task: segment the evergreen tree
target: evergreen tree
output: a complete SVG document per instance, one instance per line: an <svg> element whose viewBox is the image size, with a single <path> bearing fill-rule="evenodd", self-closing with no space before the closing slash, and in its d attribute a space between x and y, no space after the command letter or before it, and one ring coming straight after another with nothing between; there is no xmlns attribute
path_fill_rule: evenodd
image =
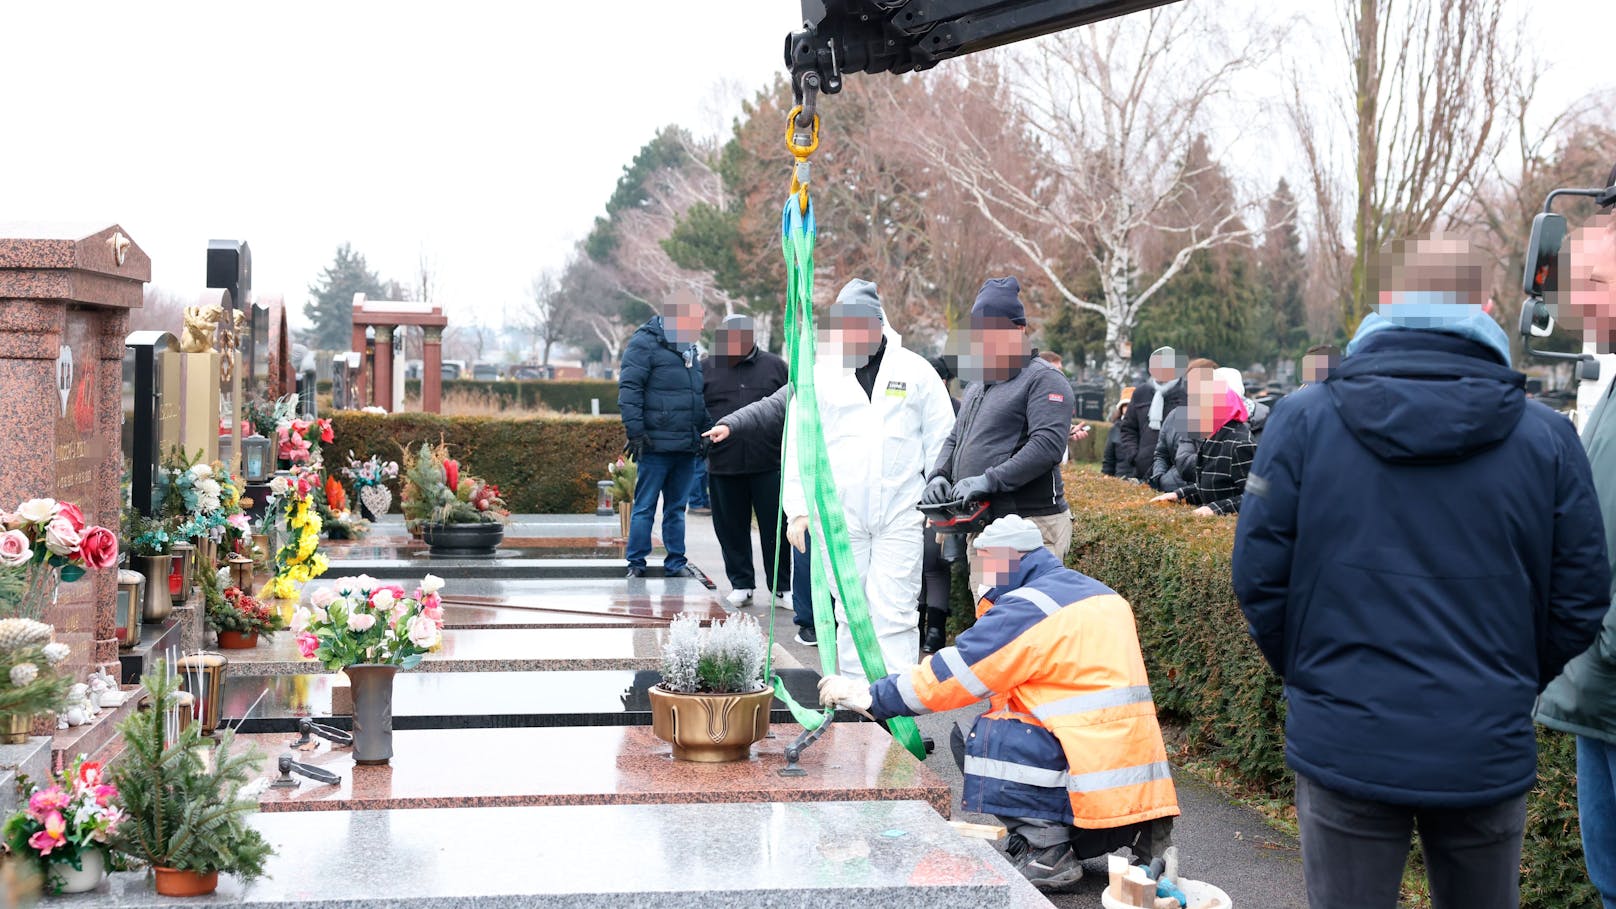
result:
<svg viewBox="0 0 1616 909"><path fill-rule="evenodd" d="M1297 356L1307 345L1306 311L1303 290L1306 262L1296 218L1297 202L1287 182L1281 178L1265 207L1265 231L1257 255L1258 280L1262 283L1261 314L1255 327L1258 333L1256 354L1263 362L1271 364Z"/></svg>
<svg viewBox="0 0 1616 909"><path fill-rule="evenodd" d="M353 251L349 244L344 243L337 250L332 264L326 267L317 282L309 287L311 299L305 306L305 314L312 324L304 340L313 348L328 350L348 350L352 342L352 311L353 295L361 292L372 298L387 299L387 288L376 273L369 269L363 256Z"/></svg>
<svg viewBox="0 0 1616 909"><path fill-rule="evenodd" d="M661 168L678 166L687 159L688 136L680 127L670 125L659 130L654 137L641 148L630 164L626 165L606 205L606 216L596 218L593 229L584 242L585 252L597 262L607 262L617 246L614 216L623 210L643 205L649 197L648 179Z"/></svg>
<svg viewBox="0 0 1616 909"><path fill-rule="evenodd" d="M1136 337L1136 355L1166 344L1191 357L1207 356L1226 366L1244 370L1255 361L1262 326L1254 324L1262 310L1262 292L1249 249L1229 245L1218 250L1197 252L1187 267L1164 287L1158 299L1142 313Z"/></svg>

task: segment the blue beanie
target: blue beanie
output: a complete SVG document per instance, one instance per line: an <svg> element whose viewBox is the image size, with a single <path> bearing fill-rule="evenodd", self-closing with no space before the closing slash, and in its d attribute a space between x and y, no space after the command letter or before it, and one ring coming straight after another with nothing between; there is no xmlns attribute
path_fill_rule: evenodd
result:
<svg viewBox="0 0 1616 909"><path fill-rule="evenodd" d="M1026 325L1025 310L1019 298L1020 284L1014 276L988 279L979 292L971 310L971 319L974 324L986 319L1003 319L1022 326Z"/></svg>

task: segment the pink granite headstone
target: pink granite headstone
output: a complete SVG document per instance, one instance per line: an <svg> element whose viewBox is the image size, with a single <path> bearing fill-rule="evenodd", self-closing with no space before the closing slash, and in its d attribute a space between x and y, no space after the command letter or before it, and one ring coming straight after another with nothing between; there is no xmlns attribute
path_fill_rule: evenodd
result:
<svg viewBox="0 0 1616 909"><path fill-rule="evenodd" d="M150 280L150 258L117 226L0 222L0 386L5 392L5 406L0 408L0 508L30 497L49 496L78 503L89 523L116 528L120 519L122 368L129 309L141 307L144 283ZM115 633L116 571L100 571L60 588L57 602L44 616L73 649L68 668L80 678L96 665L119 672Z"/></svg>

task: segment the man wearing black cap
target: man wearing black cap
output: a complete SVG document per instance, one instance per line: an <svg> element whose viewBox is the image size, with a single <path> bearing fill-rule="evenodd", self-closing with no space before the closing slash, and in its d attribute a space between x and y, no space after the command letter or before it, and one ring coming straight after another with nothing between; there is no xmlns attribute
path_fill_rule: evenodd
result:
<svg viewBox="0 0 1616 909"><path fill-rule="evenodd" d="M1059 370L1033 354L1027 336L1027 321L1016 277L991 278L983 285L972 308L970 350L962 359L961 374L975 380L966 392L955 424L929 477L922 501L931 505L956 500L991 502L993 517L1018 514L1038 524L1048 550L1063 560L1070 545L1072 526L1060 473L1073 411L1069 382ZM972 589L980 585L980 569L972 559Z"/></svg>
<svg viewBox="0 0 1616 909"><path fill-rule="evenodd" d="M735 607L750 605L756 588L751 535L752 516L756 516L767 589L779 592L790 590L791 558L782 538L778 540L781 437L780 432L758 432L739 437L733 444L714 446L708 458L714 533L718 537L731 590L726 602ZM717 333L715 354L702 360L705 403L710 414L725 415L769 396L788 383L788 366L782 358L756 347L753 319L743 314L726 317Z"/></svg>

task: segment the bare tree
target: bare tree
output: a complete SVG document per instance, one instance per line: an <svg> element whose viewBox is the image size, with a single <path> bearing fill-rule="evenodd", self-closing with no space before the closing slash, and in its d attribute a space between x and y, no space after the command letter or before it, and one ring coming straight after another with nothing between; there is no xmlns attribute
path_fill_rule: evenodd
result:
<svg viewBox="0 0 1616 909"><path fill-rule="evenodd" d="M1141 310L1200 251L1254 238L1249 200L1226 206L1198 206L1183 194L1212 163L1186 154L1235 75L1254 66L1268 51L1270 36L1257 29L1247 30L1244 44L1235 48L1214 14L1187 7L1139 14L1039 40L1030 51L1007 56L1003 82L989 69L985 97L1009 100L1021 114L1015 135L980 135L946 108L921 111L908 134L968 196L993 230L1010 241L1067 305L1098 314L1105 323L1105 375L1113 391L1126 384L1131 334ZM1146 241L1162 243L1166 265L1151 278L1142 277ZM1074 279L1084 271L1074 261L1098 270L1100 294L1085 294ZM1008 158L1005 152L1030 146L1039 154Z"/></svg>
<svg viewBox="0 0 1616 909"><path fill-rule="evenodd" d="M530 290L531 298L526 320L529 333L538 340L541 347L541 364L548 366L552 347L573 337L580 314L575 305L575 298L563 292L561 282L553 271L546 270L534 279Z"/></svg>
<svg viewBox="0 0 1616 909"><path fill-rule="evenodd" d="M1350 235L1350 256L1324 257L1344 328L1351 332L1371 306L1368 277L1370 258L1389 241L1452 226L1453 215L1470 204L1479 180L1492 169L1506 132L1499 112L1507 107L1512 86L1520 84L1522 49L1506 45L1510 28L1503 23L1506 0L1338 0L1340 38L1351 73L1348 90L1335 92L1334 109L1352 137L1352 159L1346 168L1333 156L1327 128L1302 100L1314 93L1295 88L1291 107L1317 202L1319 239L1332 248ZM1351 201L1352 225L1346 225L1346 199Z"/></svg>
<svg viewBox="0 0 1616 909"><path fill-rule="evenodd" d="M144 290L142 307L129 311L128 331L149 330L167 331L179 336L183 325L183 312L186 306L195 305L195 296L188 298L154 285L147 285Z"/></svg>

